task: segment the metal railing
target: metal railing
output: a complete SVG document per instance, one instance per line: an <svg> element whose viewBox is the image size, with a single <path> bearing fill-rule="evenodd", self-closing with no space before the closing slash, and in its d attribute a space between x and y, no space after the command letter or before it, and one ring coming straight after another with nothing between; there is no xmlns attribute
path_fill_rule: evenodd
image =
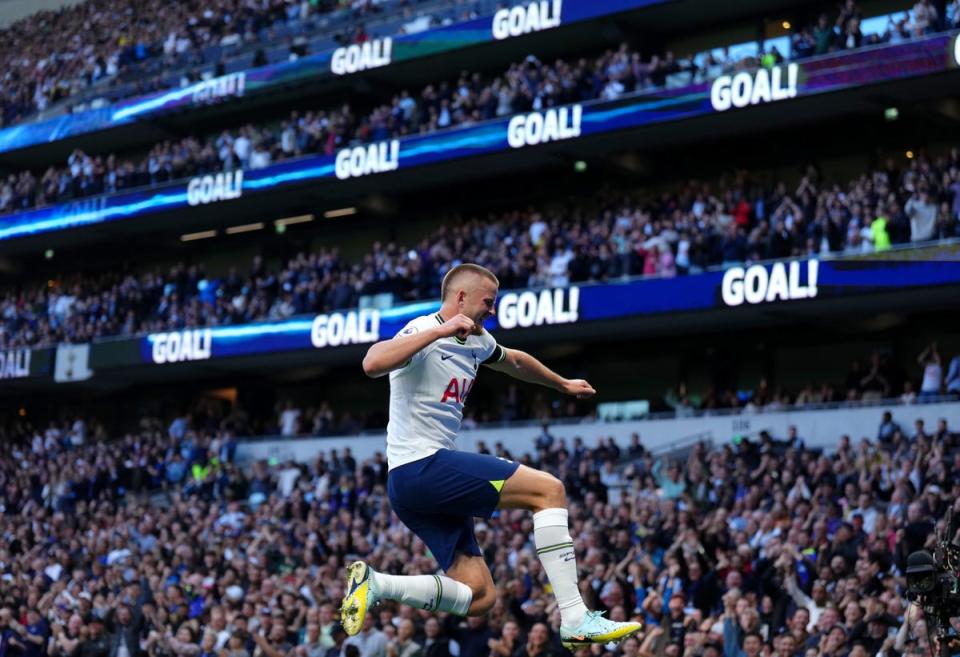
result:
<svg viewBox="0 0 960 657"><path fill-rule="evenodd" d="M726 416L731 417L739 416L752 417L764 414L760 412L749 412L742 408L724 408L698 412L678 418L675 412L657 412L640 419L605 422L590 416L558 418L546 418L479 423L475 427L461 428L461 435L468 438L472 431L498 429L532 428L547 425L551 427L569 427L587 424L615 427L619 425L634 422ZM935 396L907 404L898 398L890 398L866 401L847 401L784 407L768 413L800 412L860 408L903 408L920 406L928 404L960 401L960 393ZM386 427L376 429L365 429L358 432L330 434L306 434L293 437L273 434L240 438L244 442L259 442L279 440L303 440L321 438L338 439L353 436L376 436L385 434ZM709 431L694 434L670 445L668 451L674 449L688 449L701 440L713 441L714 435ZM760 430L739 432L747 436L759 435ZM662 453L663 448L659 448L657 453Z"/></svg>

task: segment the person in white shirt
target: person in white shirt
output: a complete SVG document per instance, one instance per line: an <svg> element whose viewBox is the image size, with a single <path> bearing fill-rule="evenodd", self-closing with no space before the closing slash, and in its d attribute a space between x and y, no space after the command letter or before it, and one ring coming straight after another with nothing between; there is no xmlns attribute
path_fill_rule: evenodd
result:
<svg viewBox="0 0 960 657"><path fill-rule="evenodd" d="M923 375L920 390L919 396L921 400L939 395L940 391L942 376L943 375L940 357L937 350L937 344L934 342L927 346L927 348L919 355L917 360L923 371Z"/></svg>
<svg viewBox="0 0 960 657"><path fill-rule="evenodd" d="M862 493L858 496L857 503L857 507L847 508L844 515L846 520L851 521L854 515L859 515L863 520L863 531L868 534L872 533L875 528L878 511L872 505L872 501L871 496L867 493Z"/></svg>
<svg viewBox="0 0 960 657"><path fill-rule="evenodd" d="M575 550L569 531L564 485L556 477L505 459L456 450L455 439L461 425L464 404L474 385L481 364L528 382L540 384L582 399L597 393L586 380L562 378L528 353L502 347L483 327L483 321L494 315L499 282L494 274L480 265L465 263L452 268L442 280L440 312L411 320L393 339L373 344L363 360L364 373L374 378L390 374L390 407L387 431L388 493L394 512L430 549L446 575L397 576L373 571L363 560L349 565L340 618L349 636L358 634L370 609L381 599L397 600L421 610L446 612L461 616L485 616L496 603L496 590L474 533L474 517L489 517L498 509L532 510L536 550L555 594L561 616L560 640L569 648L621 640L641 630L641 624L613 622L586 608L580 595Z"/></svg>
<svg viewBox="0 0 960 657"><path fill-rule="evenodd" d="M280 415L281 436L293 436L297 433L299 421L301 413L299 409L295 408L292 401L288 401L284 409Z"/></svg>

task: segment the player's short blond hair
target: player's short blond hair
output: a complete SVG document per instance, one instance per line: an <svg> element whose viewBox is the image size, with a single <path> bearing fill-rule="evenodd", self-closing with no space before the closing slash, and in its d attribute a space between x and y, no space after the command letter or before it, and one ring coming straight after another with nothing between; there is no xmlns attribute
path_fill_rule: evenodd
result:
<svg viewBox="0 0 960 657"><path fill-rule="evenodd" d="M454 290L454 284L456 280L466 274L478 275L487 278L499 287L499 281L495 275L485 267L471 263L464 263L454 267L444 276L441 287L441 301L445 301L449 293Z"/></svg>

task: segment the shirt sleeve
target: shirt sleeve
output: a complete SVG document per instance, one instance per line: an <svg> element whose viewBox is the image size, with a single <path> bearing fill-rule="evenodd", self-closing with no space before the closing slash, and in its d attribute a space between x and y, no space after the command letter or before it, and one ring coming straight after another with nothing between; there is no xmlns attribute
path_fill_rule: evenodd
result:
<svg viewBox="0 0 960 657"><path fill-rule="evenodd" d="M416 334L423 328L422 318L415 318L406 324L404 328L395 335L392 339L397 339ZM425 357L429 347L428 346L415 353L401 368L406 368L413 364L421 362Z"/></svg>

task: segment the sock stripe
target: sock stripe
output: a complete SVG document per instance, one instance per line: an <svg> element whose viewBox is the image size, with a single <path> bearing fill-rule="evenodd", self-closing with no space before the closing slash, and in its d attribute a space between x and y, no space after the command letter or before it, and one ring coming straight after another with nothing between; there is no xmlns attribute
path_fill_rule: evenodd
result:
<svg viewBox="0 0 960 657"><path fill-rule="evenodd" d="M554 544L537 550L537 554L540 555L559 550L567 548L573 548L573 542L565 542L567 543Z"/></svg>
<svg viewBox="0 0 960 657"><path fill-rule="evenodd" d="M442 582L439 576L433 575L437 585L437 593L434 611L439 610L440 603L442 596Z"/></svg>

